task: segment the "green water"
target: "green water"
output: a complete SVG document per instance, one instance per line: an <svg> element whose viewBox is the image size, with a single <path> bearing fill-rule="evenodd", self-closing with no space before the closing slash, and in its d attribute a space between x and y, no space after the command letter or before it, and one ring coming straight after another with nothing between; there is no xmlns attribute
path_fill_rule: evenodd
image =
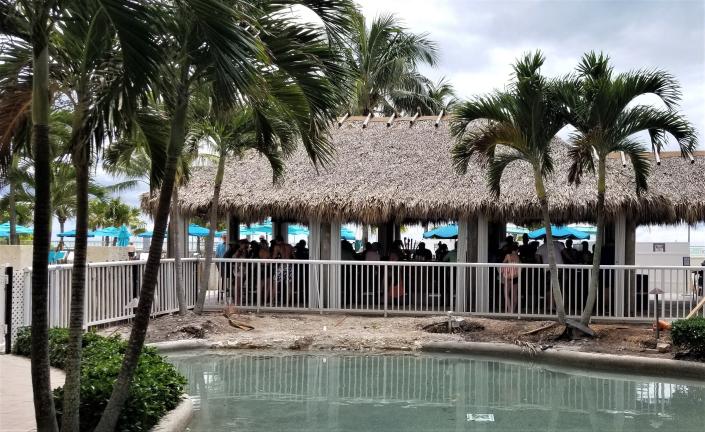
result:
<svg viewBox="0 0 705 432"><path fill-rule="evenodd" d="M175 355L169 358L189 379L188 393L194 398L197 410L190 428L192 432L211 431L259 432L266 431L594 431L705 431L705 385L666 382L656 378L616 377L576 372L553 371L541 366L441 355L352 355L232 353L200 353Z"/></svg>

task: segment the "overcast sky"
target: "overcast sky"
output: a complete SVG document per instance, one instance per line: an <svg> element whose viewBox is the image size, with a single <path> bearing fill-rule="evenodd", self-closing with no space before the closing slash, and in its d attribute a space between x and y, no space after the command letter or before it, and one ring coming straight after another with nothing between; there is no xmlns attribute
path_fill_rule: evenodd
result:
<svg viewBox="0 0 705 432"><path fill-rule="evenodd" d="M512 1L492 0L358 0L368 20L381 13L393 13L402 19L408 29L416 33L425 32L439 44L440 60L436 68L425 68L424 73L435 80L444 76L453 84L459 97L464 98L501 88L510 80L511 64L525 52L541 49L546 57L543 74L557 76L571 72L585 51L602 51L610 55L616 72L642 68L667 70L680 81L683 93L681 109L695 125L701 142L699 148L704 150L705 112L705 0L516 0ZM685 226L675 227L639 227L636 241L687 241L688 231ZM705 224L691 228L691 243L705 245ZM647 97L642 102L651 102Z"/></svg>
<svg viewBox="0 0 705 432"><path fill-rule="evenodd" d="M422 71L434 80L446 76L462 99L503 87L509 80L513 61L524 52L541 49L547 58L543 72L547 75L562 75L571 71L583 53L590 50L604 51L610 55L617 72L639 68L664 69L675 75L682 85L683 94L681 109L695 125L702 142L705 129L705 0L518 0L512 1L488 0L357 0L368 20L380 13L393 13L402 19L409 30L418 33L424 32L439 45L440 61L436 68L426 68ZM686 241L686 229L665 229L639 229L639 241ZM705 227L701 226L691 233L696 243L705 244ZM123 199L135 206L138 202L137 192L123 194Z"/></svg>

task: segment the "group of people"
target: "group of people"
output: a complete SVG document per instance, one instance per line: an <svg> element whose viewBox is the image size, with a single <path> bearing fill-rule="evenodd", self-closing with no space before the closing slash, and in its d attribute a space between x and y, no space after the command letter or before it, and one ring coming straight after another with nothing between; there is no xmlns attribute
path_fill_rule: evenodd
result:
<svg viewBox="0 0 705 432"><path fill-rule="evenodd" d="M521 246L516 242L513 236L507 236L504 242L497 253L496 262L500 263L505 262L505 258L513 252L516 254L519 263L532 264L547 264L549 261L549 248L547 242L540 243L535 240L531 242L527 234L523 234ZM572 239L567 239L564 243L560 241L554 240L552 245L557 264L592 265L594 253L590 250L588 241L582 241L580 249L576 249Z"/></svg>
<svg viewBox="0 0 705 432"><path fill-rule="evenodd" d="M502 246L498 252L496 262L507 264L544 264L549 262L550 247L552 248L557 264L592 265L594 254L590 250L588 241L582 241L580 250L573 248L573 239L567 239L565 243L555 240L551 246L545 241L541 244L537 241L531 241L526 233L522 235L522 246L516 242L513 236L507 236ZM516 313L519 298L519 280L520 266L507 266L500 269L504 300L504 313Z"/></svg>

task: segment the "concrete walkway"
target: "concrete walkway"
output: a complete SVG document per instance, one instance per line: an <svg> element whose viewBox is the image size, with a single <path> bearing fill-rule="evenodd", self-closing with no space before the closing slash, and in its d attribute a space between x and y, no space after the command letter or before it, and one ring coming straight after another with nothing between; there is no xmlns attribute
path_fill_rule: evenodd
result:
<svg viewBox="0 0 705 432"><path fill-rule="evenodd" d="M11 355L0 355L0 432L36 431L33 402L30 366L30 359ZM51 368L51 383L53 388L63 385L64 381L64 373L60 370Z"/></svg>

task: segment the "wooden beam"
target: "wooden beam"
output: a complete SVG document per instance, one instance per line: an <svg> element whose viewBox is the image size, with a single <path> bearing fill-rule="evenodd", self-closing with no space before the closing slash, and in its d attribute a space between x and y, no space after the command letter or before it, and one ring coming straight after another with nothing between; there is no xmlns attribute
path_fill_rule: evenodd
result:
<svg viewBox="0 0 705 432"><path fill-rule="evenodd" d="M418 119L419 115L420 115L418 111L411 119L409 125L409 127L413 126L414 122Z"/></svg>
<svg viewBox="0 0 705 432"><path fill-rule="evenodd" d="M437 128L438 127L441 120L444 114L444 110L441 110L441 111L436 119L434 126Z"/></svg>
<svg viewBox="0 0 705 432"><path fill-rule="evenodd" d="M350 115L350 114L348 111L338 122L338 127L341 127L343 123Z"/></svg>
<svg viewBox="0 0 705 432"><path fill-rule="evenodd" d="M367 125L370 120L372 116L372 113L369 113L363 123L362 126L363 129L367 127Z"/></svg>
<svg viewBox="0 0 705 432"><path fill-rule="evenodd" d="M626 167L626 160L625 155L623 151L621 151L620 154L622 165L624 167Z"/></svg>
<svg viewBox="0 0 705 432"><path fill-rule="evenodd" d="M397 113L393 113L388 120L386 126L389 127L390 127L395 118L396 114Z"/></svg>

